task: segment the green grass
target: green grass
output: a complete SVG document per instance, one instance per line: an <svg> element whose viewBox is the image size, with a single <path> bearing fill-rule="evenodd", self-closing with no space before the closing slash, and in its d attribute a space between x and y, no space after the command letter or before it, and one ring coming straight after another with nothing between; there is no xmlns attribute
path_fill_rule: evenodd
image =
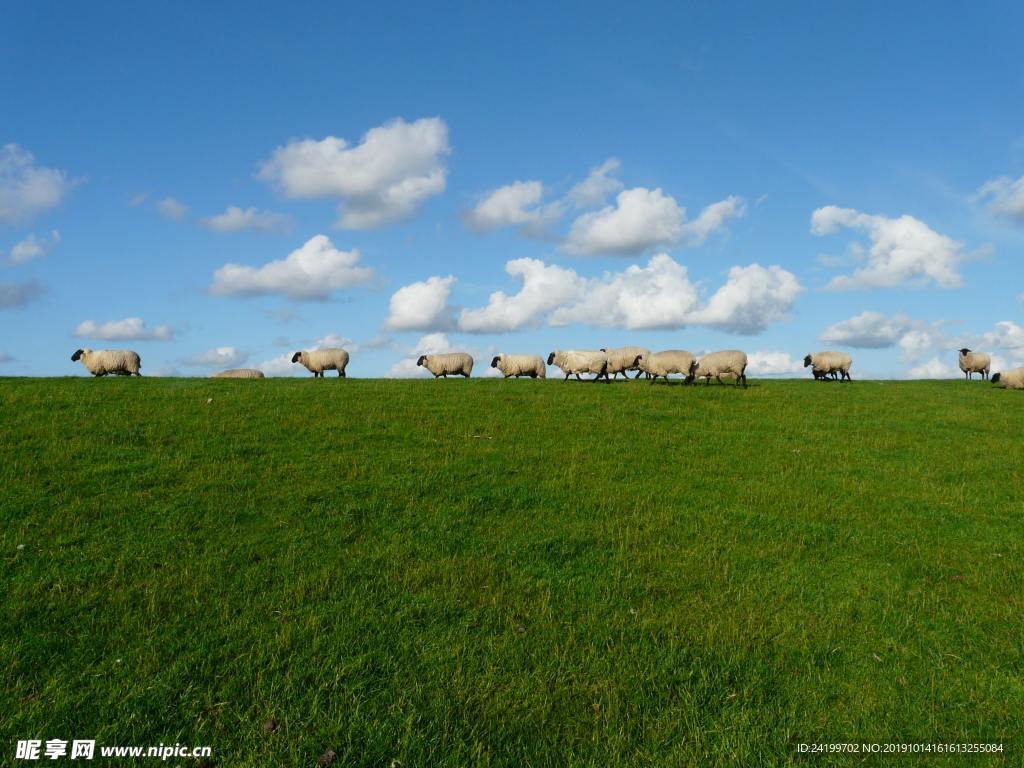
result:
<svg viewBox="0 0 1024 768"><path fill-rule="evenodd" d="M750 388L517 381L79 380L0 380L0 735L0 765L13 762L15 738L96 738L99 744L185 743L212 746L217 766L303 766L331 747L340 766L464 766L865 764L862 758L800 758L797 742L1004 742L1002 757L930 758L929 764L1020 765L1024 760L1024 458L1020 441L1024 396L977 382L752 381Z"/></svg>

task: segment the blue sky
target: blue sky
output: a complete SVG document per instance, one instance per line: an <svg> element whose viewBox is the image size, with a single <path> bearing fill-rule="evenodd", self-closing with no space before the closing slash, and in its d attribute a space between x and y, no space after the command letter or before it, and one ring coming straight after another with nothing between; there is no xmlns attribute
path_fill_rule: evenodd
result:
<svg viewBox="0 0 1024 768"><path fill-rule="evenodd" d="M62 4L39 2L8 5L0 39L0 375L85 375L69 358L77 347L137 349L146 374L206 375L224 366L257 366L271 373L310 374L286 361L296 349L342 343L352 352L351 376L407 375L419 351L471 350L482 372L493 353L638 344L652 348L745 349L755 374L806 375L798 364L806 352L834 347L853 354L855 377L956 376L954 349L964 345L989 351L1000 368L1024 361L1024 263L1024 73L1017 51L1024 10L1012 4L975 4L969 11L944 4L645 4L625 10L618 4L375 5L371 8L332 3L256 8L249 4Z"/></svg>

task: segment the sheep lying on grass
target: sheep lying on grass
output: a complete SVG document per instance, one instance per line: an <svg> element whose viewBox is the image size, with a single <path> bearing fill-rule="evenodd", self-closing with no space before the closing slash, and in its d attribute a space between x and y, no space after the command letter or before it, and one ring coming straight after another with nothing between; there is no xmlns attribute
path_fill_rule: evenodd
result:
<svg viewBox="0 0 1024 768"><path fill-rule="evenodd" d="M497 369L502 373L504 378L526 376L533 378L546 378L546 368L543 360L539 355L520 354L514 355L502 354L494 357L491 362L491 368Z"/></svg>
<svg viewBox="0 0 1024 768"><path fill-rule="evenodd" d="M439 377L447 378L448 375L461 375L467 378L470 377L474 362L473 358L467 353L460 352L456 353L421 355L417 361L417 366L423 366L434 375L435 379Z"/></svg>
<svg viewBox="0 0 1024 768"><path fill-rule="evenodd" d="M1000 384L1007 389L1011 389L1020 390L1024 389L1024 367L1020 367L996 373L991 376L991 384Z"/></svg>
<svg viewBox="0 0 1024 768"><path fill-rule="evenodd" d="M338 377L346 377L345 370L349 361L349 354L345 349L339 348L326 349L296 352L291 359L291 363L300 363L315 375L314 377L324 377L324 370L338 370Z"/></svg>
<svg viewBox="0 0 1024 768"><path fill-rule="evenodd" d="M265 377L261 370L251 369L230 369L213 374L213 378L226 378L249 379L261 379Z"/></svg>
<svg viewBox="0 0 1024 768"><path fill-rule="evenodd" d="M129 376L133 375L140 376L141 363L140 356L136 352L129 350L92 350L87 348L77 349L70 359L73 361L80 361L94 376L99 377L111 374Z"/></svg>

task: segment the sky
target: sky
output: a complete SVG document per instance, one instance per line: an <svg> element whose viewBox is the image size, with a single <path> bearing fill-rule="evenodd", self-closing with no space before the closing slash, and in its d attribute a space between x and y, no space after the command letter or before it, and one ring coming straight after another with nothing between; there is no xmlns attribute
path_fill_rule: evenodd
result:
<svg viewBox="0 0 1024 768"><path fill-rule="evenodd" d="M1024 364L1024 78L1018 51L1024 8L1018 4L832 3L672 3L262 4L14 2L6 6L0 32L0 375L88 375L70 356L78 348L132 348L141 354L143 374L203 376L229 367L259 367L270 375L311 375L289 359L296 350L342 346L351 352L349 376L425 376L414 364L420 353L469 350L483 374L494 354L637 345L653 349L744 349L753 375L804 376L803 355L827 348L851 353L853 378L936 378L958 376L956 348L989 351L995 370Z"/></svg>

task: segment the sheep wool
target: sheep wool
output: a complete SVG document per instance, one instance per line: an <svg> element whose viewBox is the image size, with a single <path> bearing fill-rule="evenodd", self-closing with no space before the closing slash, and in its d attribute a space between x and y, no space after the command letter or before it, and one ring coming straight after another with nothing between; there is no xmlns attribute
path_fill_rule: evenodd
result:
<svg viewBox="0 0 1024 768"><path fill-rule="evenodd" d="M834 379L838 373L842 380L852 380L849 373L852 362L852 358L846 353L824 351L806 355L804 359L804 367L811 367L815 380L826 379L830 374Z"/></svg>
<svg viewBox="0 0 1024 768"><path fill-rule="evenodd" d="M317 350L296 352L291 359L291 363L300 363L317 377L324 377L324 370L338 370L338 377L346 377L345 371L350 357L348 352L341 348L330 348Z"/></svg>
<svg viewBox="0 0 1024 768"><path fill-rule="evenodd" d="M737 350L724 350L707 354L699 360L697 368L694 374L695 378L705 378L708 384L712 376L722 383L721 376L726 375L735 376L737 385L746 387L747 379L745 375L745 369L748 363L747 356L744 352Z"/></svg>
<svg viewBox="0 0 1024 768"><path fill-rule="evenodd" d="M653 381L662 376L667 380L670 374L683 374L688 384L693 378L693 372L696 366L696 358L694 354L685 350L668 350L659 352L639 354L635 360L639 370L650 375Z"/></svg>
<svg viewBox="0 0 1024 768"><path fill-rule="evenodd" d="M141 363L140 356L136 352L129 350L92 350L87 348L77 349L71 358L72 361L81 361L85 368L96 377L104 376L111 374L129 376L133 375L140 376Z"/></svg>
<svg viewBox="0 0 1024 768"><path fill-rule="evenodd" d="M213 374L214 378L258 379L264 378L263 371L256 369L230 369Z"/></svg>
<svg viewBox="0 0 1024 768"><path fill-rule="evenodd" d="M555 350L549 354L547 365L555 365L561 369L565 375L565 381L571 375L575 375L578 380L581 373L593 373L597 374L594 381L598 380L603 374L608 381L607 371L608 361L606 353L602 351L586 350Z"/></svg>
<svg viewBox="0 0 1024 768"><path fill-rule="evenodd" d="M992 384L1000 384L1007 389L1024 390L1024 366L996 373L992 375L991 380Z"/></svg>
<svg viewBox="0 0 1024 768"><path fill-rule="evenodd" d="M981 352L973 352L967 348L959 349L959 367L961 371L965 373L965 377L969 380L972 373L980 373L983 380L988 378L991 365L991 360L989 355Z"/></svg>
<svg viewBox="0 0 1024 768"><path fill-rule="evenodd" d="M461 375L465 377L470 377L474 362L472 356L463 352L456 353L421 355L416 365L424 367L433 374L435 378L451 375Z"/></svg>
<svg viewBox="0 0 1024 768"><path fill-rule="evenodd" d="M526 376L533 378L546 378L546 367L542 358L538 355L520 354L501 354L494 357L491 362L491 367L499 370L504 378Z"/></svg>
<svg viewBox="0 0 1024 768"><path fill-rule="evenodd" d="M607 373L615 377L620 373L628 379L627 371L637 371L637 379L642 371L636 363L637 356L650 354L649 349L633 346L618 348L600 348L607 355L608 361Z"/></svg>

